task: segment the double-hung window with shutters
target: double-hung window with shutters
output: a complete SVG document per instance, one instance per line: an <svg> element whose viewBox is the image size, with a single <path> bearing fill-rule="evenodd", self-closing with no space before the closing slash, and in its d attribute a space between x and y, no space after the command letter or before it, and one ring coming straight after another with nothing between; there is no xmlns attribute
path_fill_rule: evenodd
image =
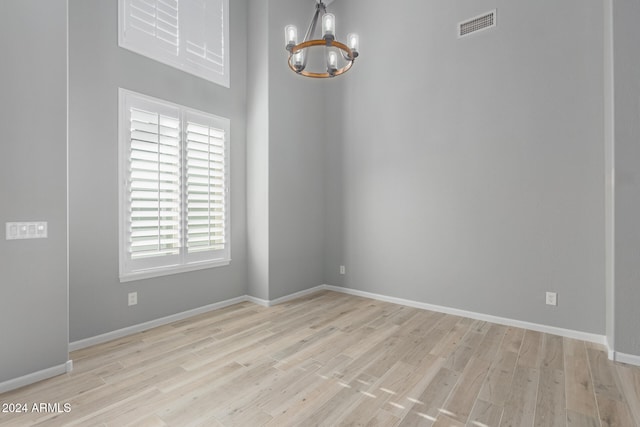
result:
<svg viewBox="0 0 640 427"><path fill-rule="evenodd" d="M230 264L229 223L229 133L230 123L228 119L201 112L168 102L120 89L119 98L119 128L120 132L119 159L120 197L120 281L126 281Z"/></svg>
<svg viewBox="0 0 640 427"><path fill-rule="evenodd" d="M229 0L119 0L119 46L226 87L230 86L229 77Z"/></svg>

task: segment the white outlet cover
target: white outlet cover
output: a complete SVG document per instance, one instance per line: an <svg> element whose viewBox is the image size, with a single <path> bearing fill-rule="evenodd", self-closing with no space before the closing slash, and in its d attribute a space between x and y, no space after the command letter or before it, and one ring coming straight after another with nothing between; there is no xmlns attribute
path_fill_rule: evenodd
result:
<svg viewBox="0 0 640 427"><path fill-rule="evenodd" d="M130 306L137 305L137 292L132 292L128 294L128 305Z"/></svg>
<svg viewBox="0 0 640 427"><path fill-rule="evenodd" d="M557 306L557 293L553 292L547 292L546 295L546 304L548 305Z"/></svg>

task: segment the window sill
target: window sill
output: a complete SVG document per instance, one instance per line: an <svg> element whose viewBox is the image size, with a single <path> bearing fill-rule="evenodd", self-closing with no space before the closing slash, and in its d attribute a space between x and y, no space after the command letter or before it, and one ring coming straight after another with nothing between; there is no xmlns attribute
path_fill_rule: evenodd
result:
<svg viewBox="0 0 640 427"><path fill-rule="evenodd" d="M120 274L119 278L121 283L129 282L133 281L165 276L206 269L225 266L229 265L231 261L230 259L225 259L223 260L207 261L183 265L179 265L166 267L162 267Z"/></svg>

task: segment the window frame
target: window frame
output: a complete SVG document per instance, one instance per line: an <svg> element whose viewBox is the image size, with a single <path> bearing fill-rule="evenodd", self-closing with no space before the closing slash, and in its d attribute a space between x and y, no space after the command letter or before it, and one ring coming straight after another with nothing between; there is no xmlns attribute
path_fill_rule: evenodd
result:
<svg viewBox="0 0 640 427"><path fill-rule="evenodd" d="M125 282L229 265L231 261L230 174L230 119L124 89L119 87L118 96L118 185L119 197L118 201L119 219L119 281ZM179 228L180 243L179 254L133 260L129 254L129 178L131 135L131 107L151 109L158 114L175 114L180 123L179 144L180 191L179 196L180 203ZM190 116L198 119L197 124L224 130L224 226L225 245L223 249L210 251L189 253L186 243L187 235L187 183L186 154L187 150L186 121ZM204 254L211 254L210 258ZM167 262L161 262L160 258Z"/></svg>
<svg viewBox="0 0 640 427"><path fill-rule="evenodd" d="M223 8L222 27L223 73L207 72L201 64L195 66L186 53L186 48L183 43L178 42L175 54L170 53L167 49L156 42L150 42L147 37L137 34L127 38L127 13L131 0L118 0L118 45L123 48L164 64L230 89L230 49L229 26L229 0L221 0ZM177 39L187 40L182 29L190 25L178 11L178 30Z"/></svg>

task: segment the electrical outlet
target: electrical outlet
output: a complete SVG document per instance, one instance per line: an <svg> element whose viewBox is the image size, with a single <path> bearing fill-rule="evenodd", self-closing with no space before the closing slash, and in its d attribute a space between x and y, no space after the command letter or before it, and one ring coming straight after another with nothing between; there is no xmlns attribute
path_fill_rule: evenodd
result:
<svg viewBox="0 0 640 427"><path fill-rule="evenodd" d="M137 292L132 292L128 294L128 306L138 305L137 304Z"/></svg>
<svg viewBox="0 0 640 427"><path fill-rule="evenodd" d="M557 293L555 292L546 292L546 304L549 305L553 306L557 306Z"/></svg>
<svg viewBox="0 0 640 427"><path fill-rule="evenodd" d="M346 274L346 270L344 265L341 265L339 269L339 271L341 275L345 275Z"/></svg>

